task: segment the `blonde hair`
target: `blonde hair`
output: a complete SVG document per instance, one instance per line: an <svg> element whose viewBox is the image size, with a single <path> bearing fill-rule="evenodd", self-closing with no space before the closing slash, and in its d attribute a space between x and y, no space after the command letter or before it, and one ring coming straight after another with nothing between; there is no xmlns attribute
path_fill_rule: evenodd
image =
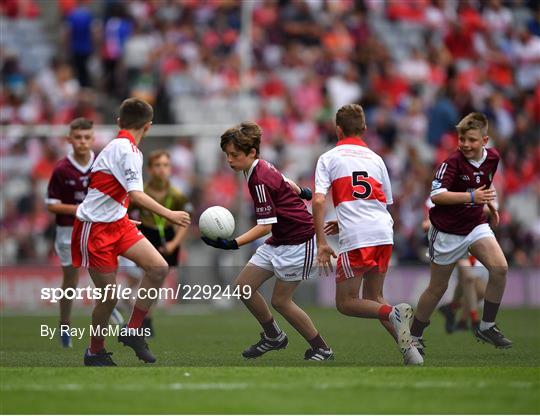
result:
<svg viewBox="0 0 540 416"><path fill-rule="evenodd" d="M456 126L457 131L459 136L463 136L467 131L472 130L479 130L482 136L486 136L488 131L488 120L486 116L482 113L476 112L472 112L463 118Z"/></svg>

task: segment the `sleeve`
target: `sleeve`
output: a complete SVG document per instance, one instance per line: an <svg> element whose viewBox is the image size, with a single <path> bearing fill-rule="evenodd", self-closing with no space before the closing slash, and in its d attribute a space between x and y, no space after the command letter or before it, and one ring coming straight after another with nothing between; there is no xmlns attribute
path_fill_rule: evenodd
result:
<svg viewBox="0 0 540 416"><path fill-rule="evenodd" d="M453 159L448 159L440 165L437 170L435 174L434 180L432 182L430 197L432 197L443 192L447 192L454 182L457 172L457 162Z"/></svg>
<svg viewBox="0 0 540 416"><path fill-rule="evenodd" d="M392 205L393 203L393 198L391 184L387 168L381 158L382 169L383 187L383 191L386 197L386 205Z"/></svg>
<svg viewBox="0 0 540 416"><path fill-rule="evenodd" d="M320 193L326 195L331 186L331 183L329 173L327 169L325 161L323 157L320 157L317 163L315 175L315 193Z"/></svg>
<svg viewBox="0 0 540 416"><path fill-rule="evenodd" d="M47 194L44 202L48 205L62 203L62 176L58 169L55 169L49 181L47 190Z"/></svg>
<svg viewBox="0 0 540 416"><path fill-rule="evenodd" d="M126 185L126 189L128 192L133 191L144 191L143 179L142 170L142 157L141 152L130 149L125 152L123 157L122 172L123 180Z"/></svg>
<svg viewBox="0 0 540 416"><path fill-rule="evenodd" d="M254 202L255 214L256 220L258 225L265 225L277 223L277 217L275 205L268 186L261 182L258 181L250 184L249 189L251 195Z"/></svg>

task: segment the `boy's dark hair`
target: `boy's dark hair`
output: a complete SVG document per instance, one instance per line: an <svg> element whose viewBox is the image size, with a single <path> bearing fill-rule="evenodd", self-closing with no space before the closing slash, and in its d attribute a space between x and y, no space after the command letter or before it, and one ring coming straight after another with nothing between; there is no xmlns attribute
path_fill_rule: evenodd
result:
<svg viewBox="0 0 540 416"><path fill-rule="evenodd" d="M170 161L170 154L167 150L163 149L157 149L149 153L147 164L148 167L152 167L152 166L155 161L163 156L166 156Z"/></svg>
<svg viewBox="0 0 540 416"><path fill-rule="evenodd" d="M459 136L464 135L467 131L472 130L480 130L483 137L487 135L488 129L488 120L486 116L482 113L476 112L472 112L463 118L456 126L457 131Z"/></svg>
<svg viewBox="0 0 540 416"><path fill-rule="evenodd" d="M262 130L258 124L250 121L245 121L240 124L227 130L222 134L220 146L222 150L225 150L225 146L231 143L238 149L248 155L252 148L256 150L256 156L259 155Z"/></svg>
<svg viewBox="0 0 540 416"><path fill-rule="evenodd" d="M81 117L74 119L70 124L70 132L71 132L75 130L88 130L93 128L93 121L87 119L83 117Z"/></svg>
<svg viewBox="0 0 540 416"><path fill-rule="evenodd" d="M148 122L152 121L153 115L153 110L152 106L143 100L136 98L130 98L123 101L119 109L119 126L123 129L140 129Z"/></svg>
<svg viewBox="0 0 540 416"><path fill-rule="evenodd" d="M358 136L364 133L366 129L366 125L364 112L362 107L358 104L349 104L343 106L337 111L336 116L336 125L341 128L345 136Z"/></svg>

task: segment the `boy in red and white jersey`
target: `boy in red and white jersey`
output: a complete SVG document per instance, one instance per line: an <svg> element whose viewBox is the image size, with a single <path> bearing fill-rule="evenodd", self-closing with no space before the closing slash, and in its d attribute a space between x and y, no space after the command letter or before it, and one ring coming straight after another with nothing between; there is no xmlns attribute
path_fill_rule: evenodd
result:
<svg viewBox="0 0 540 416"><path fill-rule="evenodd" d="M190 219L189 214L183 211L172 211L164 207L144 193L142 173L143 157L138 145L151 126L153 114L153 109L149 104L139 99L132 98L124 101L119 110L118 124L121 129L117 138L113 140L104 148L96 159L91 172L88 194L77 210L72 237L72 258L74 267L88 267L92 279L96 287L102 289L103 293L106 286L115 284L119 254L134 262L146 272L139 289L160 288L168 271L168 265L161 255L128 218L127 209L130 200L140 206L180 226L188 226ZM124 327L118 341L134 350L138 358L146 362L155 362L155 358L149 350L141 326L144 318L155 300L140 297L138 292L134 308L126 330ZM86 351L84 358L85 366L115 366L104 346L104 337L99 335L91 336L90 346ZM109 319L118 299L110 296L97 302L92 315L92 325L94 329L106 327Z"/></svg>
<svg viewBox="0 0 540 416"><path fill-rule="evenodd" d="M505 288L508 266L504 255L488 223L485 207L490 211L493 223L498 224L499 215L494 204L495 190L490 188L499 162L499 153L494 149L485 147L488 141L488 121L485 115L480 113L470 113L456 126L459 139L459 148L438 167L432 184L431 199L435 206L430 209L429 252L431 263L431 277L429 285L420 297L411 330L416 345L422 349L423 343L422 337L424 329L429 325L429 318L446 290L450 276L457 262L469 252L489 270L489 278L485 294L482 320L475 330L476 337L481 341L490 343L499 348L511 348L512 342L503 335L495 323L496 317Z"/></svg>
<svg viewBox="0 0 540 416"><path fill-rule="evenodd" d="M386 207L393 203L390 181L386 167L381 157L367 147L361 137L366 128L364 112L360 105L350 104L339 109L336 115L337 146L319 157L316 170L316 183L313 212L317 241L317 263L325 271L332 270L331 257L337 257L332 248L328 245L325 234L339 234L339 252L336 277L336 307L342 313L350 316L379 319L398 343L406 364L422 364L422 357L413 345L409 329L409 323L412 317L412 307L404 303L394 306L387 305L383 297L383 285L392 251L393 239L393 220ZM338 221L324 224L326 195L330 189ZM358 295L364 279L362 298Z"/></svg>

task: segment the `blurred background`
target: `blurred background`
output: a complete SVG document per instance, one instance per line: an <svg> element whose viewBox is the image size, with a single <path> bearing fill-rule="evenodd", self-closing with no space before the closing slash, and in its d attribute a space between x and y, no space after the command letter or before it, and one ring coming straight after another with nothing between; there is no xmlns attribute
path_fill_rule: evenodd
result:
<svg viewBox="0 0 540 416"><path fill-rule="evenodd" d="M491 144L502 154L496 181L502 221L495 232L511 266L506 303L518 305L540 305L540 278L535 270L540 266L540 3L535 0L290 0L101 0L0 0L0 51L2 83L1 93L0 258L3 269L1 305L30 308L36 306L23 295L61 277L60 266L53 249L54 220L44 204L46 187L56 162L70 149L64 139L71 119L83 116L95 121L96 151L114 137L117 106L128 96L142 97L155 107L155 119L150 135L142 142L143 153L159 147L171 151L174 183L192 201L194 225L181 253L185 282L228 282L233 278L219 275L229 268L232 276L249 258L255 247L247 247L233 254L210 249L198 241L197 218L208 205L229 207L237 220L237 233L253 225L251 200L243 182L227 165L219 147L219 135L227 128L245 119L256 120L263 128L262 156L300 184L313 187L315 164L319 155L333 146L336 140L333 124L335 111L344 104L358 102L365 108L368 130L364 138L373 150L382 155L390 173L394 196L395 246L388 284L389 298L409 298L414 302L427 283L426 238L421 226L434 169L457 147L456 123L470 111L482 111L489 117ZM326 305L332 302L333 279L310 282L300 296Z"/></svg>

